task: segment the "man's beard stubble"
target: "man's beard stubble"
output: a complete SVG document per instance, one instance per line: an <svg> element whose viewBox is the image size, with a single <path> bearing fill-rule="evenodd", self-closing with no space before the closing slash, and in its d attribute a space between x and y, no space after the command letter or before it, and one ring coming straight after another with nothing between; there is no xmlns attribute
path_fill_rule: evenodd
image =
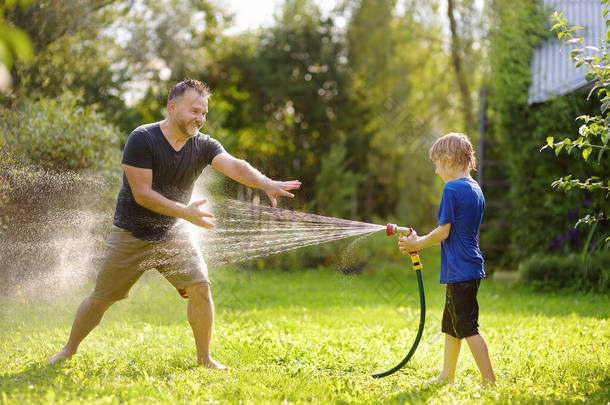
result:
<svg viewBox="0 0 610 405"><path fill-rule="evenodd" d="M191 123L185 121L181 121L178 123L178 127L183 134L188 136L189 138L195 136L199 132L200 126L194 125L196 126L192 126L188 125ZM190 132L188 131L192 131L192 133Z"/></svg>

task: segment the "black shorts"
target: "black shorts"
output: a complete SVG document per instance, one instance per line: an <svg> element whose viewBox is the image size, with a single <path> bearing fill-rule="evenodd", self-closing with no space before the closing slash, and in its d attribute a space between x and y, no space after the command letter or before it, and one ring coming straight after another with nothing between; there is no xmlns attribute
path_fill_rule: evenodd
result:
<svg viewBox="0 0 610 405"><path fill-rule="evenodd" d="M476 296L480 283L479 279L447 284L446 291L446 300L442 322L442 332L450 335L458 339L461 339L479 334L478 326L478 320L479 308Z"/></svg>

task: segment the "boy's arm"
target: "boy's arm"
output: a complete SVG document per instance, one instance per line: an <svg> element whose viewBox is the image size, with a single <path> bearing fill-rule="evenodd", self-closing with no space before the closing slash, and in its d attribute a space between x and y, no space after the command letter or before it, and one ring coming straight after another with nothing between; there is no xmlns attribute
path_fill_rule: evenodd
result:
<svg viewBox="0 0 610 405"><path fill-rule="evenodd" d="M451 227L451 223L447 223L439 226L428 234L423 236L418 236L414 230L409 236L399 236L399 248L401 252L406 253L417 251L436 244L446 239L449 235Z"/></svg>

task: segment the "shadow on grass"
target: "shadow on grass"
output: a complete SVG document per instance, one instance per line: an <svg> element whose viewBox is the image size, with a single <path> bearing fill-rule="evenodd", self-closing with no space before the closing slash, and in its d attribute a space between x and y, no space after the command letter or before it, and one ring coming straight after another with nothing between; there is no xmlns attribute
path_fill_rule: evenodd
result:
<svg viewBox="0 0 610 405"><path fill-rule="evenodd" d="M144 379L149 379L153 377L160 380L167 380L173 378L176 372L188 372L201 367L194 364L187 364L177 359L168 361L153 370L135 361L115 362L95 362L91 364L72 359L73 360L59 360L53 364L49 365L44 362L31 362L22 370L17 372L0 374L0 393L6 394L7 398L43 398L49 391L60 392L81 392L84 386L93 384L93 390L104 390L103 386L118 378L125 381L129 386L129 381L136 385Z"/></svg>
<svg viewBox="0 0 610 405"><path fill-rule="evenodd" d="M434 384L426 385L422 383L420 386L411 387L411 389L395 393L384 398L379 403L398 404L404 404L427 403L433 398L439 397L439 393L447 384Z"/></svg>
<svg viewBox="0 0 610 405"><path fill-rule="evenodd" d="M56 383L59 377L65 374L64 369L65 361L59 361L52 365L48 365L45 363L31 363L26 368L21 371L13 373L3 373L0 377L0 385L2 393L9 398L13 398L28 395L37 395L48 391L49 388L56 387Z"/></svg>
<svg viewBox="0 0 610 405"><path fill-rule="evenodd" d="M458 384L452 386L441 384L423 385L395 393L384 398L380 403L403 404L429 403L431 398L438 398L440 403L477 403L481 402L488 403L509 403L542 404L554 403L559 404L606 403L610 397L610 378L606 377L598 384L596 389L588 392L576 392L558 396L536 391L534 386L531 390L524 388L517 390L513 387L506 386L501 379L496 387L481 388L465 387ZM463 396L465 392L470 399L465 402Z"/></svg>

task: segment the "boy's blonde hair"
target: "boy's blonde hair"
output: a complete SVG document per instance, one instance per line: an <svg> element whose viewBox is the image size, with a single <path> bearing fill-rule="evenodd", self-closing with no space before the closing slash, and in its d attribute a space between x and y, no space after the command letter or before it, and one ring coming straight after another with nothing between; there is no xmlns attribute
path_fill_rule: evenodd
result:
<svg viewBox="0 0 610 405"><path fill-rule="evenodd" d="M473 170L476 168L476 159L474 155L474 148L468 136L461 133L448 133L436 141L430 149L429 154L429 158L433 161L439 160L445 157L449 159L451 165L455 168Z"/></svg>

